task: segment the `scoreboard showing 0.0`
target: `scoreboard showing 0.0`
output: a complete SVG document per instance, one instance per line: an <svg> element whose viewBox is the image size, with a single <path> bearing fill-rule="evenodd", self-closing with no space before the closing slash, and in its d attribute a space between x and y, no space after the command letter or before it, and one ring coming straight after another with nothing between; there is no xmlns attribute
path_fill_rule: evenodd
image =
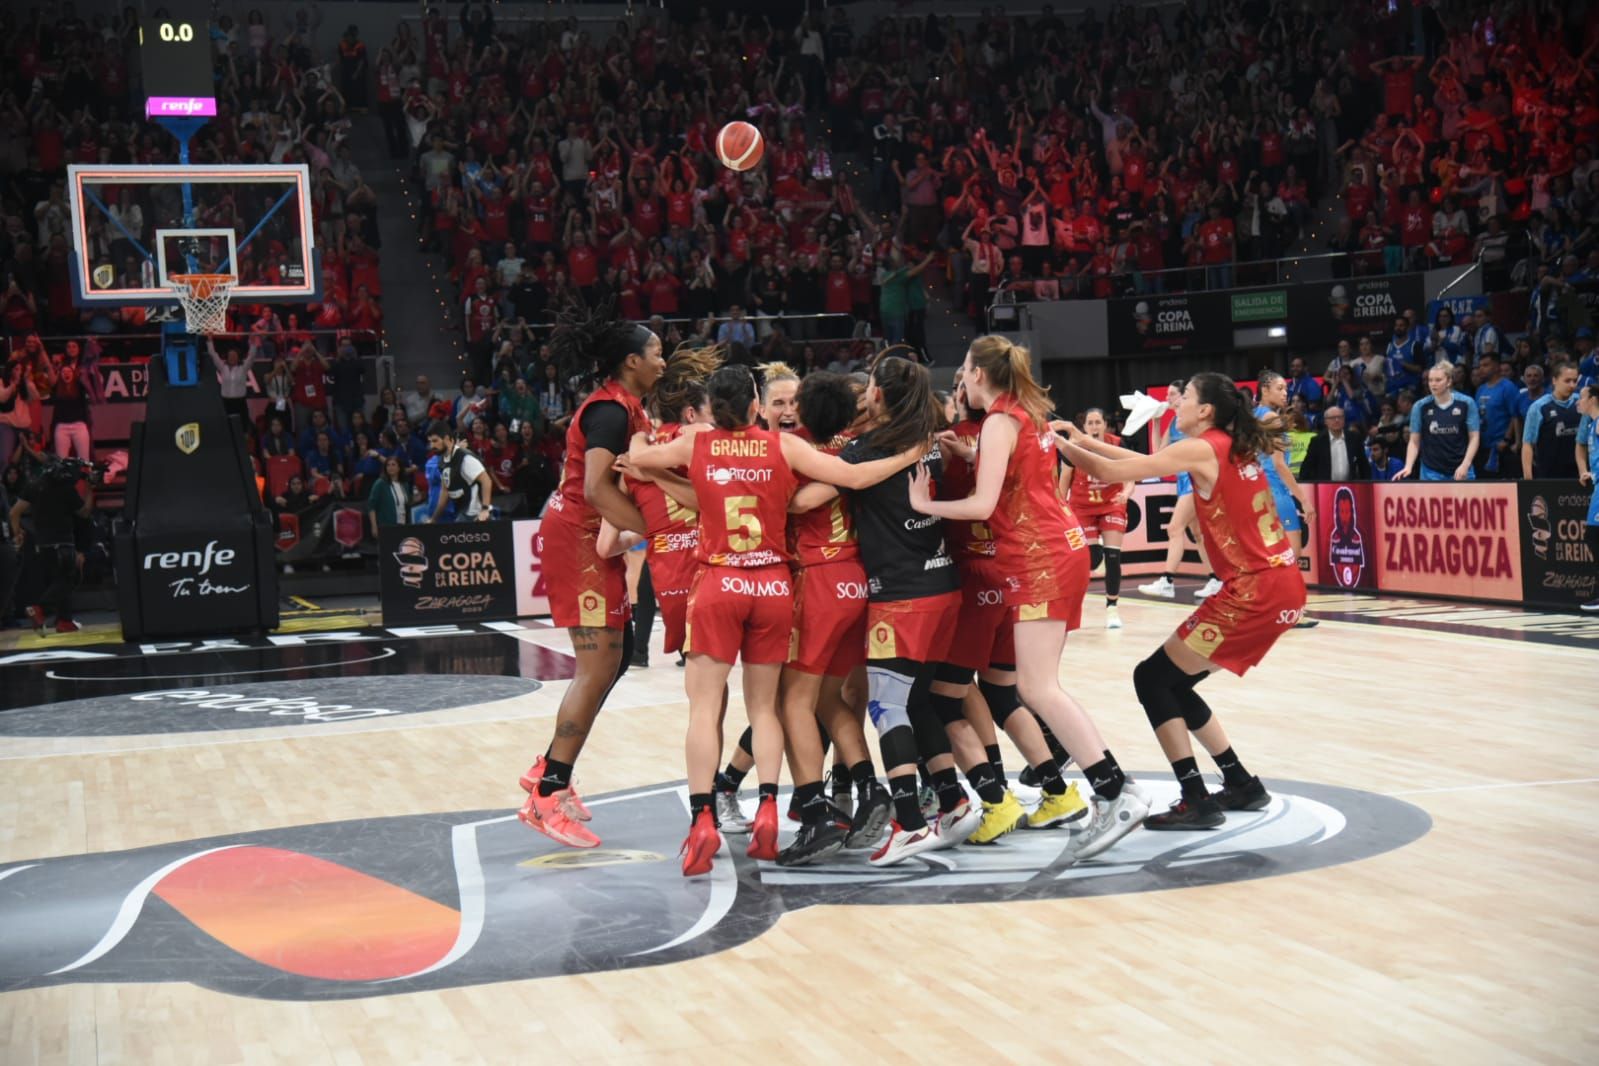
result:
<svg viewBox="0 0 1599 1066"><path fill-rule="evenodd" d="M161 21L158 26L158 35L163 42L170 42L175 41L188 42L194 40L194 26L189 22L175 23L168 21Z"/></svg>
<svg viewBox="0 0 1599 1066"><path fill-rule="evenodd" d="M173 17L142 20L140 26L140 54L145 94L144 110L147 117L207 117L216 115L215 99L216 94L210 26L204 19Z"/></svg>

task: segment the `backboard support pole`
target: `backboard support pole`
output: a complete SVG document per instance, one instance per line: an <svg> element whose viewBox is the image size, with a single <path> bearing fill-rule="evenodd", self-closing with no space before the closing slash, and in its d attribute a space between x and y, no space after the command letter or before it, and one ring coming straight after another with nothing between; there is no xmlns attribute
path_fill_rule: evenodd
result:
<svg viewBox="0 0 1599 1066"><path fill-rule="evenodd" d="M165 359L168 385L175 387L193 387L199 383L198 339L186 330L184 322L165 322L163 326L163 354ZM209 120L203 117L161 117L158 123L176 138L179 144L179 165L190 165L190 140ZM185 181L181 186L185 228L193 229L196 223L192 184ZM193 253L185 252L188 272L198 272L199 264Z"/></svg>

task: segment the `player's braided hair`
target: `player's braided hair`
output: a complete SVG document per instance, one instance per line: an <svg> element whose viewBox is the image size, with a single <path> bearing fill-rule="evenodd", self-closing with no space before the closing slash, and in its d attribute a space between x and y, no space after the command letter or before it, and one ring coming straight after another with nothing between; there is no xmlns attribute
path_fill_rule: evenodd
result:
<svg viewBox="0 0 1599 1066"><path fill-rule="evenodd" d="M685 343L679 346L667 362L666 368L656 385L651 406L660 422L677 422L685 408L698 408L705 403L708 395L706 384L708 378L722 365L724 350L720 345L692 347Z"/></svg>
<svg viewBox="0 0 1599 1066"><path fill-rule="evenodd" d="M557 317L557 325L550 338L550 346L565 379L593 376L602 381L615 377L629 355L642 353L655 335L645 327L614 317L613 302L608 300L593 306L574 301L561 310Z"/></svg>

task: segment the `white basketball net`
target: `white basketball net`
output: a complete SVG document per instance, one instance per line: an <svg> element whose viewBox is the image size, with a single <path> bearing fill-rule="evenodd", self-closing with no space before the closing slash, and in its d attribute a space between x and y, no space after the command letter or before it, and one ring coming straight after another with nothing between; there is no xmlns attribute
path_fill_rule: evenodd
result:
<svg viewBox="0 0 1599 1066"><path fill-rule="evenodd" d="M169 283L184 312L187 333L208 335L225 332L227 328L227 309L231 293L238 280L236 276L215 274L183 274L169 276Z"/></svg>

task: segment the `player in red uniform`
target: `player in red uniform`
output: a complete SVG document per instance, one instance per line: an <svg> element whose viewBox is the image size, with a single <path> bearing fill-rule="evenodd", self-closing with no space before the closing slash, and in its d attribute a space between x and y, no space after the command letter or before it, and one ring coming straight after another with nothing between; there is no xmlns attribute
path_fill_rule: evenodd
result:
<svg viewBox="0 0 1599 1066"><path fill-rule="evenodd" d="M596 543L602 518L619 530L643 533L647 523L622 489L613 467L618 457L627 453L631 436L650 428L642 402L665 370L660 339L647 329L625 322L575 317L558 327L550 341L562 364L577 374L594 370L602 382L578 410L567 429L565 466L559 492L550 499L538 536L554 625L568 629L576 661L575 674L560 703L554 737L546 753L525 772L520 782L530 795L517 816L525 823L565 845L583 848L597 847L599 839L585 824L589 814L572 788L573 765L605 699L630 662L632 637L622 560L602 558Z"/></svg>
<svg viewBox="0 0 1599 1066"><path fill-rule="evenodd" d="M647 566L664 625L663 652L670 654L683 647L689 590L698 563L696 552L698 529L698 511L677 499L663 484L673 475L663 474L653 478L625 476L624 488L636 502L646 523L645 536L620 535L607 523L603 523L599 543L601 553L608 556L624 551L641 540L646 544ZM651 438L654 443L667 443L676 438L686 425L711 422L706 380L721 363L721 350L713 346L702 348L681 348L673 354L654 391L652 406L658 423ZM673 471L680 481L683 472Z"/></svg>
<svg viewBox="0 0 1599 1066"><path fill-rule="evenodd" d="M862 564L849 501L840 494L823 507L789 515L789 535L795 563L795 621L789 659L783 673L781 689L783 720L801 830L777 860L782 866L819 862L842 848L874 845L888 822L893 804L876 778L863 731L864 705L856 706L844 697L846 681L865 664L867 612L867 577ZM848 377L819 371L806 377L796 396L801 437L828 454L836 455L854 435L848 432L857 415L857 398ZM824 754L818 720L835 745L834 802L827 802L822 777ZM837 802L841 785L846 802L851 781L859 791L860 803L846 809Z"/></svg>
<svg viewBox="0 0 1599 1066"><path fill-rule="evenodd" d="M975 487L971 495L959 500L934 500L927 477L914 479L911 501L917 511L955 521L988 521L996 542L996 563L1006 577L1005 600L1013 621L1019 694L1023 703L1040 715L1082 766L1094 794L1092 820L1073 838L1071 853L1077 861L1098 855L1138 825L1149 810L1142 791L1129 782L1089 716L1059 685L1059 665L1068 630L1078 626L1089 573L1089 554L1080 528L1056 494L1055 438L1046 421L1050 405L1047 393L1032 378L1028 351L995 334L973 341L961 370L969 401L987 411L977 443Z"/></svg>
<svg viewBox="0 0 1599 1066"><path fill-rule="evenodd" d="M683 849L685 877L707 873L721 842L714 814L713 783L720 755L723 690L735 660L744 661L743 694L750 723L761 797L747 854L759 859L776 859L778 824L775 800L784 741L775 705L781 666L787 660L792 624L792 591L785 531L796 474L833 484L864 488L915 462L920 450L911 448L873 464L850 465L820 452L791 434L775 433L752 425L758 408L754 378L746 367L720 368L707 382L715 426L689 427L671 443L650 446L646 433L635 434L630 462L645 472L687 466L699 507L698 569L691 592L688 618L686 690L691 710L686 748L692 825Z"/></svg>
<svg viewBox="0 0 1599 1066"><path fill-rule="evenodd" d="M1091 566L1096 569L1102 557L1105 569L1106 629L1121 629L1122 624L1117 607L1121 582L1121 547L1128 522L1127 502L1133 490L1133 483L1106 483L1075 467L1068 466L1070 482L1066 500L1079 521L1091 545ZM1104 410L1096 407L1088 409L1083 418L1083 431L1093 438L1120 446L1120 438L1108 433Z"/></svg>
<svg viewBox="0 0 1599 1066"><path fill-rule="evenodd" d="M1220 592L1204 601L1151 656L1134 669L1134 687L1182 789L1182 799L1168 812L1147 818L1145 826L1152 829L1214 828L1225 822L1224 810L1259 810L1270 802L1263 784L1242 767L1221 725L1195 688L1212 670L1225 669L1241 675L1259 662L1280 636L1299 622L1307 598L1293 545L1281 524L1261 459L1279 446L1275 432L1256 420L1250 397L1223 375L1206 372L1190 379L1177 412L1178 426L1188 439L1175 442L1151 456L1143 456L1074 434L1062 447L1073 464L1107 481L1161 477L1185 471L1191 477L1196 510L1210 560L1223 584ZM1193 754L1189 733L1196 735L1224 775L1224 788L1209 795Z"/></svg>
<svg viewBox="0 0 1599 1066"><path fill-rule="evenodd" d="M1021 824L1040 829L1073 822L1087 815L1087 807L1074 785L1067 786L1038 722L1031 713L1014 713L1020 708L1015 673L1014 623L1005 602L1005 574L996 561L996 543L988 522L945 521L944 536L961 574L962 600L956 631L960 634L936 672L931 695L949 731L956 758L983 803L983 819L969 839L976 844L991 843ZM942 499L963 499L975 490L974 454L986 412L971 409L964 383L958 381L953 398L959 418L942 438L947 444L944 480L938 485ZM1028 813L1007 786L995 726L1009 734L1039 780L1042 793L1038 808ZM976 693L971 689L974 672L978 678Z"/></svg>

